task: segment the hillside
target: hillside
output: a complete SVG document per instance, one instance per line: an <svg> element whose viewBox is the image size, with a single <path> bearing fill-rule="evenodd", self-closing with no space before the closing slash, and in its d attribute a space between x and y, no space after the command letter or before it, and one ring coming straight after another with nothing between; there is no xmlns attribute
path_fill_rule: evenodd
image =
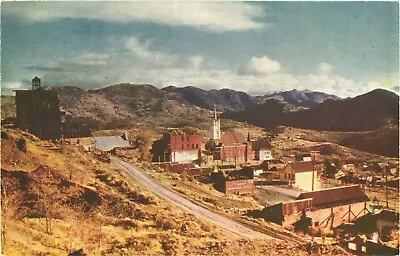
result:
<svg viewBox="0 0 400 256"><path fill-rule="evenodd" d="M9 96L1 95L1 119L3 120L11 118L14 118L16 115L16 109L15 100L15 96Z"/></svg>
<svg viewBox="0 0 400 256"><path fill-rule="evenodd" d="M269 127L279 125L283 125L307 129L337 131L363 131L376 130L390 126L398 126L398 121L399 111L398 107L399 97L394 93L380 89L352 98L343 100L335 100L329 99L318 105L310 109L295 111L285 111L285 104L280 101L271 99L260 105L247 110L236 112L228 112L223 116L238 121L244 121L256 125L264 127Z"/></svg>
<svg viewBox="0 0 400 256"><path fill-rule="evenodd" d="M179 95L188 102L201 108L213 110L215 106L218 111L236 111L245 109L250 108L257 105L259 101L255 98L243 92L228 89L212 90L207 91L199 88L190 86L186 87L179 87L169 86L161 89L167 92L175 93Z"/></svg>
<svg viewBox="0 0 400 256"><path fill-rule="evenodd" d="M210 115L210 112L192 105L174 93L169 93L161 90L151 85L143 84L119 84L100 89L85 91L76 87L55 87L59 94L61 105L67 110L70 121L72 127L81 126L85 124L93 129L106 128L113 128L131 126L141 127L164 126L177 127L191 124L202 125Z"/></svg>
<svg viewBox="0 0 400 256"><path fill-rule="evenodd" d="M305 90L298 90L294 89L290 91L277 92L260 96L256 96L256 98L263 102L269 99L275 99L280 101L284 103L290 104L297 107L306 108L311 108L323 102L328 99L338 100L342 99L340 97L320 92Z"/></svg>
<svg viewBox="0 0 400 256"><path fill-rule="evenodd" d="M290 113L285 116L285 124L291 126L310 129L320 130L343 131L362 131L375 130L389 126L398 126L399 110L399 96L394 93L381 89L377 89L367 93L356 97L338 101L332 100L328 100L311 109Z"/></svg>
<svg viewBox="0 0 400 256"><path fill-rule="evenodd" d="M2 154L1 163L2 213L2 254L7 255L185 255L191 254L218 255L251 254L285 255L292 251L299 255L307 255L305 245L273 239L257 240L244 239L184 212L179 208L157 197L122 174L114 164L99 161L92 153L83 151L78 145L64 145L41 141L32 135L17 130L3 129L1 138ZM260 207L253 198L242 200L238 198L226 198L222 193L214 192L205 184L189 180L187 176L170 173L161 170L157 171L149 164L137 163L149 171L151 175L162 175L164 182L171 183L176 191L190 191L190 196L199 198L219 209L236 209L233 207Z"/></svg>

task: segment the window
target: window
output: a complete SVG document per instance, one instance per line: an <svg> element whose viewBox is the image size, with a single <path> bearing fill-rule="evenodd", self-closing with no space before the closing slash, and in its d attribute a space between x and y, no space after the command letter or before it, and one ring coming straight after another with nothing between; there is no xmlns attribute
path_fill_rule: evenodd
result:
<svg viewBox="0 0 400 256"><path fill-rule="evenodd" d="M196 149L198 149L198 144L196 144Z"/></svg>
<svg viewBox="0 0 400 256"><path fill-rule="evenodd" d="M191 144L192 148L193 150L194 148L194 144Z"/></svg>
<svg viewBox="0 0 400 256"><path fill-rule="evenodd" d="M187 138L187 141L189 141L189 135Z"/></svg>
<svg viewBox="0 0 400 256"><path fill-rule="evenodd" d="M184 147L183 143L181 146L182 150Z"/></svg>
<svg viewBox="0 0 400 256"><path fill-rule="evenodd" d="M183 135L181 138L182 142L184 139Z"/></svg>

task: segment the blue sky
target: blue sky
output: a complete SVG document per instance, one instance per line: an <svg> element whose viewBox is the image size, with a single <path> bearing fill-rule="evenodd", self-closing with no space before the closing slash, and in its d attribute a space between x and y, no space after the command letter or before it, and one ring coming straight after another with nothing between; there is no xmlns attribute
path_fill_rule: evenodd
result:
<svg viewBox="0 0 400 256"><path fill-rule="evenodd" d="M195 86L207 89L229 88L255 94L294 89L316 90L343 96L354 96L380 87L390 89L398 86L399 55L398 22L398 4L394 2L117 2L3 2L1 10L2 54L1 63L2 94L8 94L14 89L30 88L30 79L37 74L45 85L60 86L69 85L89 89L104 87L119 83L148 83L160 87L171 85L180 86Z"/></svg>

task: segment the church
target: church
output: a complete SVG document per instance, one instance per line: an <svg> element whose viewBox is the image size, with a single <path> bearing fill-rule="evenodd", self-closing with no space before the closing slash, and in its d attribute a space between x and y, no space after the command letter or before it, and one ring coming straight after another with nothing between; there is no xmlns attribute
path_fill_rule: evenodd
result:
<svg viewBox="0 0 400 256"><path fill-rule="evenodd" d="M215 161L220 161L222 164L227 163L242 163L247 162L254 159L254 153L252 149L252 143L250 140L250 135L249 133L247 139L240 133L236 131L220 132L220 120L214 108L214 116L211 122L210 136L210 140L206 146L206 150L212 152L214 162Z"/></svg>

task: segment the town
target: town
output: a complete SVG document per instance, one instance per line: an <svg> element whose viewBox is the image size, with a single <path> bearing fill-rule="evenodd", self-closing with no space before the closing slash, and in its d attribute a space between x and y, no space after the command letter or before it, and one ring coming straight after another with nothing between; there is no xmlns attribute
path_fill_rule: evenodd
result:
<svg viewBox="0 0 400 256"><path fill-rule="evenodd" d="M106 163L122 161L138 166L148 175L156 180L166 179L167 175L208 187L220 195L219 200L255 198L264 208L257 209L238 206L232 210L238 216L248 221L260 219L281 227L286 232L314 244L338 245L346 251L357 255L398 254L399 204L399 165L398 158L369 160L351 157L332 157L325 148L294 147L290 149L283 149L283 145L296 138L288 137L277 140L277 135L270 130L261 130L248 125L240 127L223 129L225 120L221 118L216 106L209 112L208 129L200 129L192 127L157 127L147 129L129 128L98 131L81 127L75 129L68 126L68 110L62 107L56 91L42 87L40 78L36 76L32 79L32 90L16 90L16 118L15 127L52 143L58 148L68 145L93 156L100 161ZM196 197L190 197L178 181L172 181L173 192L189 199L196 204L204 205L204 202L196 201ZM215 206L209 206L215 211Z"/></svg>

